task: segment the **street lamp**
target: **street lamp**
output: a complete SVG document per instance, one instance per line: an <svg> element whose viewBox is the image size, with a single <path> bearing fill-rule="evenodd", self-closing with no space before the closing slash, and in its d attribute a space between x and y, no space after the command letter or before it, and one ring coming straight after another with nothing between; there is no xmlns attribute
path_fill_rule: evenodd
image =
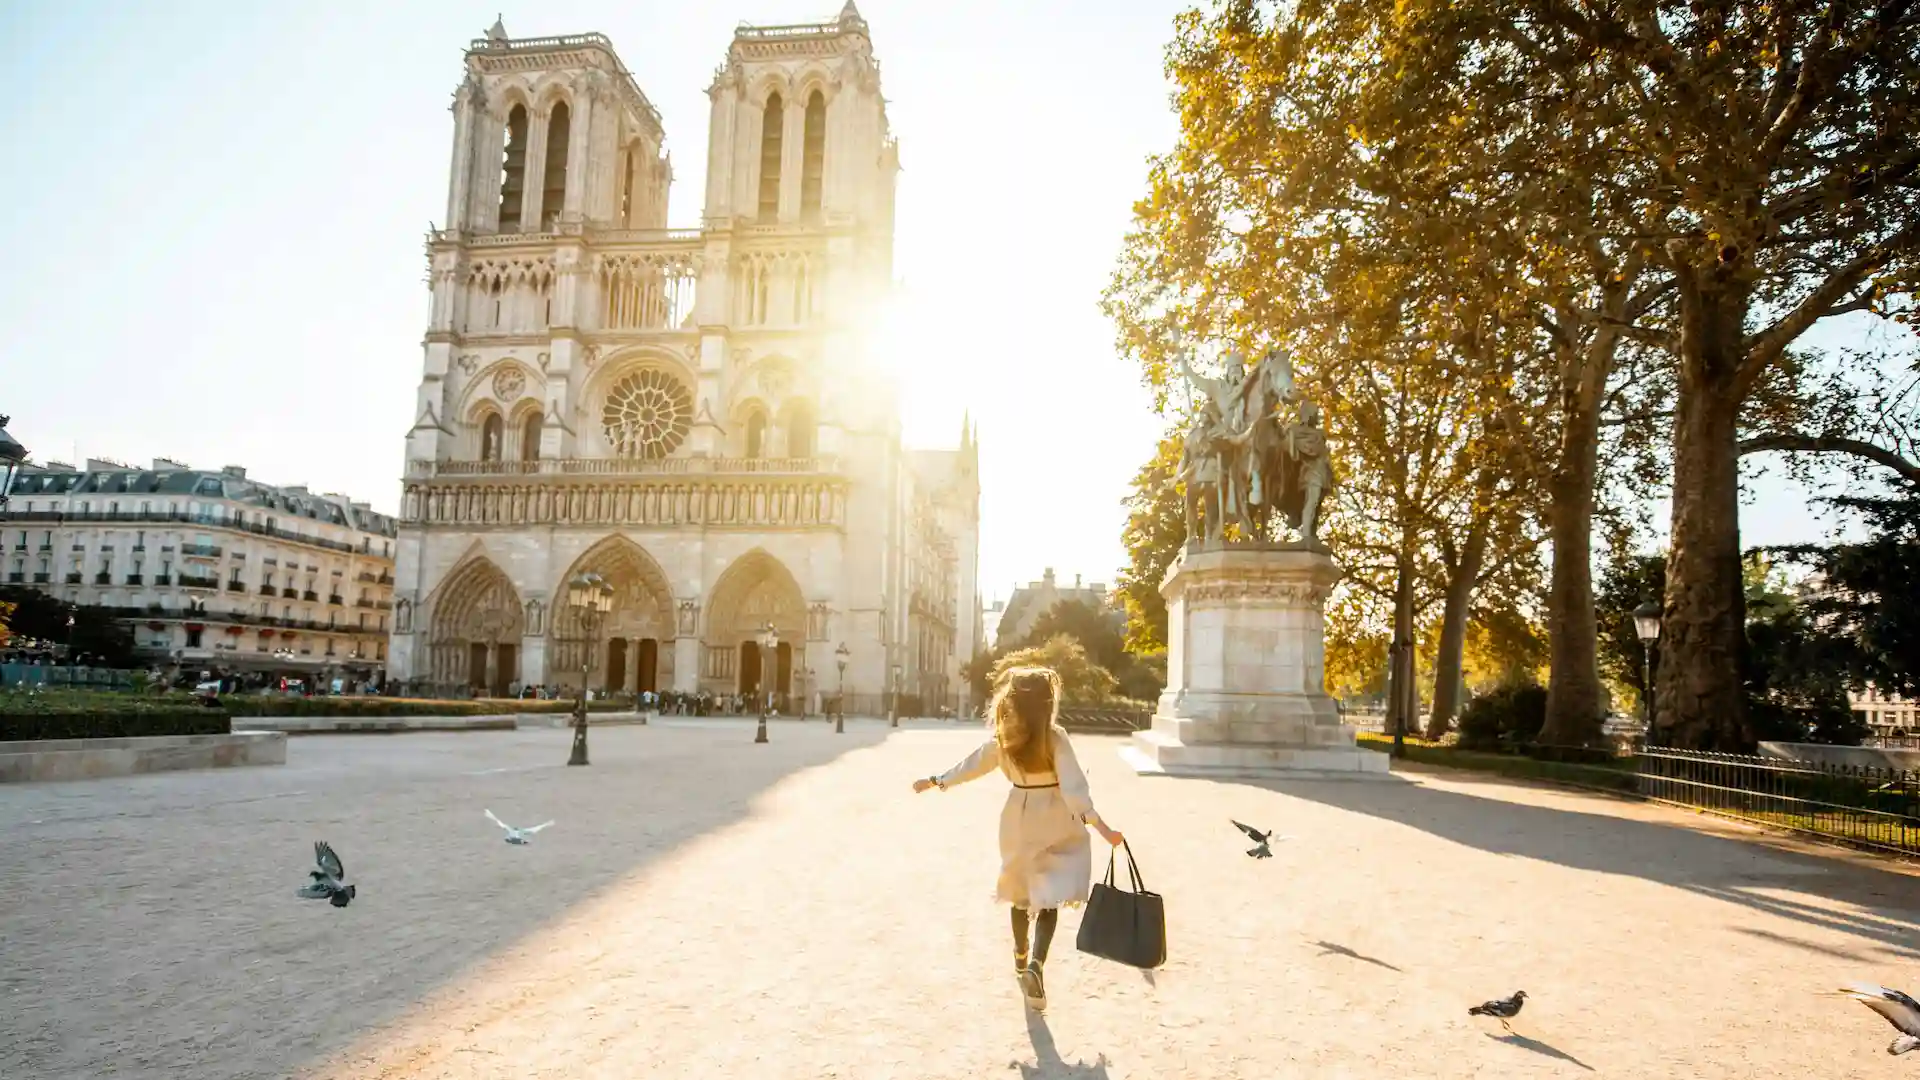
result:
<svg viewBox="0 0 1920 1080"><path fill-rule="evenodd" d="M772 695L767 676L769 666L775 664L778 636L773 623L769 622L763 626L759 636L759 644L761 652L758 677L761 705L755 739L756 744L768 743L767 721L768 711L771 706Z"/></svg>
<svg viewBox="0 0 1920 1080"><path fill-rule="evenodd" d="M835 734L844 734L844 693L845 673L849 663L851 654L846 642L841 642L835 652L835 657L838 669L838 678L834 708L835 714Z"/></svg>
<svg viewBox="0 0 1920 1080"><path fill-rule="evenodd" d="M586 572L572 578L568 583L567 603L578 612L582 624L584 637L581 671L581 685L576 703L574 722L574 735L568 766L585 766L589 764L587 733L588 724L587 683L600 620L612 607L613 590L598 573Z"/></svg>
<svg viewBox="0 0 1920 1080"><path fill-rule="evenodd" d="M1653 679L1651 669L1652 650L1660 634L1661 628L1662 609L1660 603L1650 600L1638 606L1632 613L1637 637L1643 646L1643 707L1645 714L1645 733L1643 737L1643 746L1650 747L1654 745L1655 733L1654 723L1655 719Z"/></svg>
<svg viewBox="0 0 1920 1080"><path fill-rule="evenodd" d="M25 447L4 430L11 419L7 416L0 416L0 509L5 507L11 487L21 465L25 463L28 453Z"/></svg>
<svg viewBox="0 0 1920 1080"><path fill-rule="evenodd" d="M890 726L898 728L898 708L899 686L902 675L901 667L897 664L891 666L890 694L889 714L890 718Z"/></svg>

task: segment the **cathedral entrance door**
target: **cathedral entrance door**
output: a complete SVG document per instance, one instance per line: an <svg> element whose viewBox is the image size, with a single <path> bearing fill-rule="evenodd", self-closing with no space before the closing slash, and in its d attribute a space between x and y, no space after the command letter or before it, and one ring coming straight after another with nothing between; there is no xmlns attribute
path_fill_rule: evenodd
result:
<svg viewBox="0 0 1920 1080"><path fill-rule="evenodd" d="M604 688L610 692L617 692L624 689L628 656L628 641L624 638L613 638L607 642L607 661L605 671Z"/></svg>
<svg viewBox="0 0 1920 1080"><path fill-rule="evenodd" d="M783 697L791 693L792 686L793 649L791 644L782 640L776 647L776 680L774 688Z"/></svg>
<svg viewBox="0 0 1920 1080"><path fill-rule="evenodd" d="M501 644L494 647L494 665L492 675L491 697L504 698L511 696L511 684L518 679L518 647L511 644Z"/></svg>
<svg viewBox="0 0 1920 1080"><path fill-rule="evenodd" d="M468 687L478 694L484 695L488 689L488 668L489 648L486 643L475 642L468 645Z"/></svg>
<svg viewBox="0 0 1920 1080"><path fill-rule="evenodd" d="M740 644L737 688L737 692L743 694L754 694L758 692L761 676L760 650L756 642L746 641Z"/></svg>
<svg viewBox="0 0 1920 1080"><path fill-rule="evenodd" d="M636 690L643 693L658 691L658 640L654 638L645 638L638 641L637 654Z"/></svg>

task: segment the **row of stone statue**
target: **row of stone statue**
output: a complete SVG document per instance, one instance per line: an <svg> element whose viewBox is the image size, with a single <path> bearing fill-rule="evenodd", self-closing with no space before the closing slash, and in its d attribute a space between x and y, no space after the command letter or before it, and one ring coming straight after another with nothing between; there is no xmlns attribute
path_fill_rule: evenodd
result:
<svg viewBox="0 0 1920 1080"><path fill-rule="evenodd" d="M1336 481L1317 405L1297 396L1290 358L1284 350L1272 349L1249 371L1241 354L1228 352L1223 376L1213 379L1194 373L1185 350L1175 345L1179 367L1189 386L1203 395L1194 425L1186 435L1178 477L1185 487L1187 543L1222 544L1231 523L1243 540L1272 541L1275 511L1307 545L1316 545L1319 506Z"/></svg>

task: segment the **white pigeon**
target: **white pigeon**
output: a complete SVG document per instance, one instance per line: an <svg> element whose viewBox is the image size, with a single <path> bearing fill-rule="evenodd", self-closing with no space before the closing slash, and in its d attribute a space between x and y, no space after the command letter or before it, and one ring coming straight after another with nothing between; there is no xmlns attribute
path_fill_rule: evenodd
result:
<svg viewBox="0 0 1920 1080"><path fill-rule="evenodd" d="M1888 1054L1897 1055L1920 1049L1920 1002L1900 991L1872 984L1856 983L1840 988L1839 992L1861 1002L1882 1016L1901 1033L1887 1048Z"/></svg>
<svg viewBox="0 0 1920 1080"><path fill-rule="evenodd" d="M505 842L510 844L521 845L531 844L531 836L555 823L551 820L542 824L522 829L509 826L494 815L489 808L484 812L488 819L506 831Z"/></svg>

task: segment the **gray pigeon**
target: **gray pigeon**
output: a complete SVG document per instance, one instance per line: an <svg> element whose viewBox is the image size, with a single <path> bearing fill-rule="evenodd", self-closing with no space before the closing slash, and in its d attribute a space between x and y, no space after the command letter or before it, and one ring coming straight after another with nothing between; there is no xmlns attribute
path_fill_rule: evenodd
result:
<svg viewBox="0 0 1920 1080"><path fill-rule="evenodd" d="M1511 1031L1510 1019L1516 1017L1521 1010L1527 997L1526 991L1517 991L1508 998L1491 1000L1469 1009L1469 1014L1490 1016L1499 1020L1504 1028Z"/></svg>
<svg viewBox="0 0 1920 1080"><path fill-rule="evenodd" d="M1257 846L1247 851L1247 855L1254 858L1272 858L1268 841L1274 839L1272 831L1261 832L1252 827L1234 820L1230 819L1231 823L1239 829L1255 842ZM1280 840L1291 839L1287 836L1280 836Z"/></svg>
<svg viewBox="0 0 1920 1080"><path fill-rule="evenodd" d="M342 862L329 844L322 840L314 843L315 857L318 869L310 872L311 882L296 892L299 897L310 899L326 899L335 907L346 907L356 894L356 886L344 883L344 868Z"/></svg>
<svg viewBox="0 0 1920 1080"><path fill-rule="evenodd" d="M1898 1055L1920 1048L1920 1002L1900 991L1872 984L1857 983L1840 988L1839 992L1861 1002L1882 1016L1900 1032L1886 1050L1891 1055Z"/></svg>
<svg viewBox="0 0 1920 1080"><path fill-rule="evenodd" d="M506 831L505 842L516 845L524 845L531 844L531 836L555 823L551 820L542 824L521 829L512 827L503 822L488 809L484 811L487 818Z"/></svg>

